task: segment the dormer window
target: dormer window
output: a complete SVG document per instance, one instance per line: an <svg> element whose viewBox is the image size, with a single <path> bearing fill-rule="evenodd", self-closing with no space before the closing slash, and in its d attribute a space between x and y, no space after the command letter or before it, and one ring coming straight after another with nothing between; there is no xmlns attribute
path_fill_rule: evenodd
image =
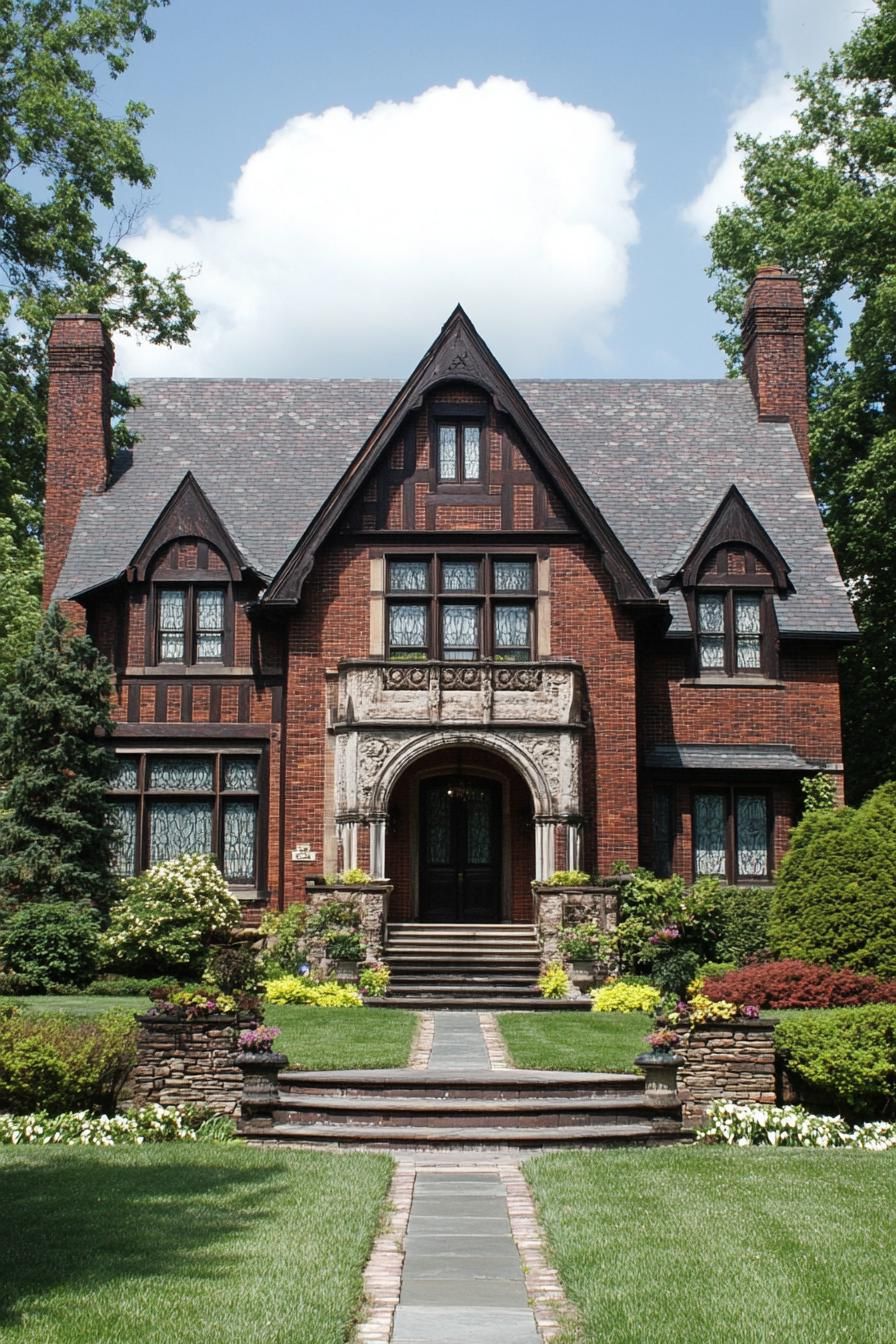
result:
<svg viewBox="0 0 896 1344"><path fill-rule="evenodd" d="M224 587L205 587L191 585L187 587L157 587L158 631L158 661L188 664L224 661L224 652L226 591Z"/></svg>
<svg viewBox="0 0 896 1344"><path fill-rule="evenodd" d="M436 433L438 453L438 481L443 482L478 484L482 479L481 442L482 436L480 423L467 420L448 421L439 419L436 423Z"/></svg>
<svg viewBox="0 0 896 1344"><path fill-rule="evenodd" d="M701 568L693 601L697 672L702 677L756 678L775 676L774 612L772 602L774 581L768 567L759 555L744 546L722 547L713 551Z"/></svg>

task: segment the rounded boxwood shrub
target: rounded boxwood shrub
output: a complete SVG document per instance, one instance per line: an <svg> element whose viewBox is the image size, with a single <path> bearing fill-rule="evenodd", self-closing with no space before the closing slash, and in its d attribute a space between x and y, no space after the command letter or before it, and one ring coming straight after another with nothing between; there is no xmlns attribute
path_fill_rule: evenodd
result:
<svg viewBox="0 0 896 1344"><path fill-rule="evenodd" d="M896 782L878 788L859 808L809 812L793 831L790 850L781 863L770 918L770 940L779 957L848 968L888 979L896 978Z"/></svg>
<svg viewBox="0 0 896 1344"><path fill-rule="evenodd" d="M0 956L5 970L23 978L39 989L53 983L83 987L96 975L99 957L99 929L97 917L89 907L65 901L25 905L7 918L0 929Z"/></svg>
<svg viewBox="0 0 896 1344"><path fill-rule="evenodd" d="M845 1111L854 1116L883 1116L892 1112L896 1101L896 1004L879 1004L794 1017L777 1024L774 1037L776 1051L807 1101L815 1106Z"/></svg>
<svg viewBox="0 0 896 1344"><path fill-rule="evenodd" d="M716 977L706 977L702 992L710 999L754 1004L762 1008L784 1009L849 1007L881 1002L896 1003L896 981L885 982L874 976L863 975L849 970L813 965L797 960L783 960L742 967Z"/></svg>

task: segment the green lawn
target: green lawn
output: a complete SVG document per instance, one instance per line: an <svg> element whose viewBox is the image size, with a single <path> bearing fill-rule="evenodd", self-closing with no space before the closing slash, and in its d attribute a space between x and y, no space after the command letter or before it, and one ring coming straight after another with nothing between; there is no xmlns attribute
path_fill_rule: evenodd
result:
<svg viewBox="0 0 896 1344"><path fill-rule="evenodd" d="M498 1014L498 1024L513 1062L517 1067L526 1068L608 1072L634 1072L634 1058L647 1048L644 1037L652 1026L652 1017L639 1013L571 1013L522 1012Z"/></svg>
<svg viewBox="0 0 896 1344"><path fill-rule="evenodd" d="M403 1067L407 1065L418 1017L411 1011L362 1008L348 1009L268 1005L265 1014L266 1025L281 1027L282 1033L275 1046L289 1057L291 1067L304 1070Z"/></svg>
<svg viewBox="0 0 896 1344"><path fill-rule="evenodd" d="M896 1297L893 1292L893 1248L896 1243L896 1154L804 1150L687 1148L546 1155L525 1163L553 1261L582 1319L584 1344L768 1344L799 1340L814 1344L891 1344L896 1337Z"/></svg>
<svg viewBox="0 0 896 1344"><path fill-rule="evenodd" d="M13 1004L30 1011L45 1013L60 1013L72 1016L92 1016L115 1010L134 1013L145 1012L150 1006L150 1000L135 996L65 995L34 995L11 998L0 998L0 1004Z"/></svg>
<svg viewBox="0 0 896 1344"><path fill-rule="evenodd" d="M362 1271L376 1233L390 1179L391 1159L377 1156L264 1150L232 1145L182 1143L139 1148L0 1149L3 1213L0 1223L0 1338L7 1344L186 1344L206 1340L225 1344L344 1344L360 1301Z"/></svg>

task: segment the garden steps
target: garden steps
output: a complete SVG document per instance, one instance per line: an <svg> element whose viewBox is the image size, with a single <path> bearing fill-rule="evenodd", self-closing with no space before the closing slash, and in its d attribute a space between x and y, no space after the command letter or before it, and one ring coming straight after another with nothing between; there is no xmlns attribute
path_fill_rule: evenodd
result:
<svg viewBox="0 0 896 1344"><path fill-rule="evenodd" d="M417 996L404 996L394 995L384 998L365 998L365 1006L383 1009L408 1009L420 1011L447 1010L522 1011L591 1011L592 1005L589 998L553 1000L544 999L536 994L529 997L523 994L495 996L484 990L481 995L466 998L428 993Z"/></svg>
<svg viewBox="0 0 896 1344"><path fill-rule="evenodd" d="M567 1146L576 1148L633 1145L646 1146L680 1142L693 1136L673 1123L665 1129L658 1125L641 1123L626 1125L592 1125L547 1128L434 1126L385 1127L350 1125L311 1125L285 1124L260 1134L246 1136L313 1147L348 1146L354 1148L391 1150L402 1149L494 1150L527 1148L550 1149Z"/></svg>
<svg viewBox="0 0 896 1344"><path fill-rule="evenodd" d="M540 1008L543 1004L535 984L540 970L540 950L535 926L514 924L465 924L395 923L388 925L384 954L393 976L385 999L367 1001L373 1006L429 1009L454 1008L515 1009Z"/></svg>

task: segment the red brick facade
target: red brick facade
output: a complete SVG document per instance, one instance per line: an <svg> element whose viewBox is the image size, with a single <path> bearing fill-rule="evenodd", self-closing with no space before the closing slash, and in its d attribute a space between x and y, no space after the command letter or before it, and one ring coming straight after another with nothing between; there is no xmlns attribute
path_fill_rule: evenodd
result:
<svg viewBox="0 0 896 1344"><path fill-rule="evenodd" d="M407 413L359 489L352 489L317 551L299 601L266 609L261 578L237 569L218 535L170 535L157 547L140 537L145 559L84 599L88 628L115 668L116 747L133 752L254 752L259 763L259 874L246 916L302 898L307 874L377 863L376 845L384 845L383 874L395 884L392 918L413 919L418 912L419 782L435 775L482 776L501 785L504 917L530 921L532 879L569 863L606 875L617 862L652 866L657 854L657 799L670 808L669 864L690 879L694 874L692 819L695 792L746 789L767 798L772 876L799 810L798 770L728 770L705 760L696 770L652 764L668 748L785 748L814 768L838 770L841 756L836 642L774 638L776 676L712 678L695 674L695 641L665 636L661 602L624 595L607 549L581 526L581 514L500 400L477 384L443 378ZM387 681L388 565L391 556L523 557L538 581L530 596L532 686L577 686L573 709L554 721L509 722L506 754L490 697L474 728L450 699L443 672L426 672L431 703L410 698L409 720L393 730L369 711L369 724L357 721L358 704L345 705L352 670L375 698ZM52 338L47 507L47 594L57 582L83 495L105 489L110 350L97 321L62 319ZM805 374L800 313L789 278L766 271L751 291L745 326L747 368L760 416L788 416L805 454ZM185 666L165 664L158 656L158 592L167 585L189 592L205 583L226 592L225 657L214 667L185 654ZM402 750L432 723L432 752L407 756L411 763L355 812L342 801L349 737L366 733L370 751ZM481 417L482 467L472 483L442 481L435 461L434 426L452 414ZM563 782L551 781L550 733L576 779L576 802L538 802L532 781L539 769L559 799ZM499 661L476 682L477 694L492 696L502 668ZM770 583L770 569L760 553L754 572ZM532 777L520 762L534 742Z"/></svg>

